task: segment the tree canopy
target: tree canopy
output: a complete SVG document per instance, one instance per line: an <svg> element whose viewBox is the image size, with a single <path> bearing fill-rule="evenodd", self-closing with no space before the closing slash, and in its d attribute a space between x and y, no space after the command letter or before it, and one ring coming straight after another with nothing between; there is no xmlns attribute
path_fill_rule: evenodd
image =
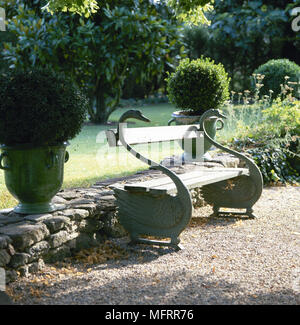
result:
<svg viewBox="0 0 300 325"><path fill-rule="evenodd" d="M195 24L200 23L208 22L204 14L205 11L211 9L210 3L214 2L211 0L164 0L166 1L160 0L162 1L151 1L154 2L166 2L167 5L174 10L175 14L180 20L190 22ZM97 12L100 8L111 4L112 1L116 5L122 5L122 1L113 1L107 0L103 1L91 0L50 0L44 8L51 12L60 11L67 11L83 15L88 18L92 14ZM138 3L143 1L136 0L135 2Z"/></svg>
<svg viewBox="0 0 300 325"><path fill-rule="evenodd" d="M299 0L289 3L285 0L258 0L254 1L236 0L214 0L214 10L206 15L211 22L210 26L203 25L188 27L185 32L187 45L189 51L188 55L192 58L196 58L202 55L208 56L219 62L223 63L230 74L233 81L232 86L237 89L248 88L251 75L257 67L271 59L287 58L299 64L299 52L300 48L299 35L293 31L291 25L294 18L290 13L291 9L300 5Z"/></svg>
<svg viewBox="0 0 300 325"><path fill-rule="evenodd" d="M11 68L25 68L35 66L47 66L55 71L63 72L74 79L81 88L85 89L91 100L91 104L89 114L93 122L101 123L106 122L110 114L116 109L122 95L122 91L128 77L133 77L139 82L156 78L163 79L163 74L168 66L172 67L177 59L175 53L179 54L184 50L177 45L181 27L168 10L168 7L145 1L124 0L120 1L110 1L110 5L99 10L88 18L59 11L51 14L41 8L41 1L35 0L28 1L25 6L23 1L15 0L15 4L8 15L8 29L18 37L17 45L6 44L2 55Z"/></svg>

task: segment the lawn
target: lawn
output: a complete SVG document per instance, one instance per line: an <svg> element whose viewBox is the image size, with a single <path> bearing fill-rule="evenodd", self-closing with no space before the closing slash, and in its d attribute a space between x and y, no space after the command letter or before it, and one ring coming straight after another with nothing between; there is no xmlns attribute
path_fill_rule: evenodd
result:
<svg viewBox="0 0 300 325"><path fill-rule="evenodd" d="M63 188L78 187L86 187L90 186L99 180L117 176L130 174L148 167L127 152L123 147L117 148L109 148L105 136L105 130L111 128L116 128L115 124L111 125L99 125L87 124L83 128L80 134L74 139L70 141L70 145L67 149L70 154L70 159L65 165L65 174ZM218 133L218 138L223 141L230 138L235 135L238 127L241 127L241 123L257 121L257 110L252 108L246 108L241 106L226 110L227 119L224 129ZM167 125L172 113L176 109L171 104L154 104L138 108L151 120L151 124L138 121L131 120L128 127L156 126ZM151 153L150 157L157 162L164 157L183 152L175 142L171 149L168 145L160 147L151 147ZM4 174L0 169L0 209L12 207L16 204L16 201L10 194L5 187ZM128 109L121 108L114 112L111 116L109 121L113 123L117 122L122 113ZM137 145L137 150L149 157L148 145ZM239 125L236 120L240 121Z"/></svg>
<svg viewBox="0 0 300 325"><path fill-rule="evenodd" d="M123 147L117 148L112 148L108 147L105 137L105 129L114 128L117 126L91 125L84 125L82 132L76 138L71 141L68 150L70 154L70 160L65 166L65 176L64 187L84 186L88 186L92 184L97 180L119 175L123 175L137 171L139 169L147 168L147 166L129 154ZM129 120L129 127L155 126L166 125L174 109L173 105L163 104L158 105L149 105L139 109L151 120L150 124L139 121ZM110 122L117 122L122 113L128 109L119 109L111 115ZM165 150L160 151L155 149L151 154L153 159L159 159L164 157ZM139 145L136 149L147 154L148 149L147 145Z"/></svg>

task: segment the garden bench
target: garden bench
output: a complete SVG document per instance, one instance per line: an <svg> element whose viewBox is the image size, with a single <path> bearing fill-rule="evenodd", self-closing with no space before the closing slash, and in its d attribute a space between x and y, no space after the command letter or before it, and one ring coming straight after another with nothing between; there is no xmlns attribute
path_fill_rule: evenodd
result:
<svg viewBox="0 0 300 325"><path fill-rule="evenodd" d="M261 195L263 184L261 173L253 161L240 153L222 146L209 137L203 125L205 119L213 114L224 118L218 110L210 110L203 114L199 124L189 125L154 127L127 128L125 121L129 118L134 118L144 121L149 121L140 111L130 110L122 115L119 121L118 129L111 129L106 131L106 136L110 147L123 146L138 159L149 165L151 169L160 170L164 175L154 179L127 184L116 183L111 186L115 194L120 222L129 233L132 243L140 243L170 246L180 249L179 242L179 235L189 223L192 215L192 199L189 191L200 187L201 194L206 202L212 205L215 215L246 215L250 218L254 218L252 207ZM176 174L169 168L153 161L145 157L133 149L132 145L138 144L188 139L199 139L201 135L215 146L239 158L244 160L247 168L206 168L196 171L191 171L180 175ZM244 209L244 211L228 211L228 208L235 209ZM157 238L151 240L148 236ZM201 125L204 132L200 131Z"/></svg>

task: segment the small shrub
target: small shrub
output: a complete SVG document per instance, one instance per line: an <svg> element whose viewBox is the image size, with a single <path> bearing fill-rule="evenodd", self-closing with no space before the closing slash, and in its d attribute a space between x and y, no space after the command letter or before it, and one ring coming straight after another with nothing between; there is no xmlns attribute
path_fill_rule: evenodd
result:
<svg viewBox="0 0 300 325"><path fill-rule="evenodd" d="M271 60L257 68L254 72L255 75L264 75L263 83L263 87L259 90L261 95L269 95L270 91L273 91L273 98L277 98L284 90L282 90L283 85L289 84L294 91L292 95L297 96L298 84L300 77L300 66L293 62L286 59L279 59L277 60Z"/></svg>
<svg viewBox="0 0 300 325"><path fill-rule="evenodd" d="M45 69L33 69L29 71L22 71L16 70L0 77L0 143L10 145L29 143L37 145L46 144L55 144L72 139L80 132L82 124L85 119L88 101L73 83L64 76Z"/></svg>
<svg viewBox="0 0 300 325"><path fill-rule="evenodd" d="M199 115L205 112L206 110L219 108L229 97L229 82L230 80L222 64L215 64L214 61L207 58L203 58L195 60L185 59L180 61L179 65L173 73L168 76L167 80L167 87L168 97L171 103L182 110L188 111L189 115Z"/></svg>
<svg viewBox="0 0 300 325"><path fill-rule="evenodd" d="M265 184L298 184L300 181L299 157L293 149L298 148L299 150L299 137L291 137L288 133L284 138L270 139L266 138L262 141L260 141L260 145L255 148L247 149L246 153L250 154L257 164L260 169Z"/></svg>
<svg viewBox="0 0 300 325"><path fill-rule="evenodd" d="M294 101L292 102L288 100L282 100L279 98L277 98L272 105L264 109L262 112L265 119L266 128L270 134L278 134L279 137L284 137L287 133L291 133L293 135L300 135L300 101Z"/></svg>

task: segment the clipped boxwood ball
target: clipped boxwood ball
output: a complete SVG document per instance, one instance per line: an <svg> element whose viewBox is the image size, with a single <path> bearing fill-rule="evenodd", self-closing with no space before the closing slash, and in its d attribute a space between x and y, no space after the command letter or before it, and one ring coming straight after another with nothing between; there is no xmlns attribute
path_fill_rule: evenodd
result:
<svg viewBox="0 0 300 325"><path fill-rule="evenodd" d="M74 138L80 131L86 116L86 112L88 103L87 99L79 90L75 85L64 76L45 69L34 69L25 71L15 70L7 74L0 77L0 144L13 145L29 143L34 145L57 144Z"/></svg>
<svg viewBox="0 0 300 325"><path fill-rule="evenodd" d="M183 111L188 111L189 115L199 115L210 109L218 109L229 97L229 84L230 80L222 64L215 64L214 61L208 58L203 58L195 60L185 59L181 61L175 71L166 79L168 96L170 102Z"/></svg>
<svg viewBox="0 0 300 325"><path fill-rule="evenodd" d="M263 86L260 91L260 95L269 95L269 91L271 90L274 92L271 97L277 98L281 91L280 85L286 83L285 77L287 76L289 77L288 81L293 82L298 82L300 78L300 66L293 62L287 59L275 59L270 61L258 67L254 72L254 74L260 74L265 76L262 82ZM296 95L296 92L293 93Z"/></svg>

